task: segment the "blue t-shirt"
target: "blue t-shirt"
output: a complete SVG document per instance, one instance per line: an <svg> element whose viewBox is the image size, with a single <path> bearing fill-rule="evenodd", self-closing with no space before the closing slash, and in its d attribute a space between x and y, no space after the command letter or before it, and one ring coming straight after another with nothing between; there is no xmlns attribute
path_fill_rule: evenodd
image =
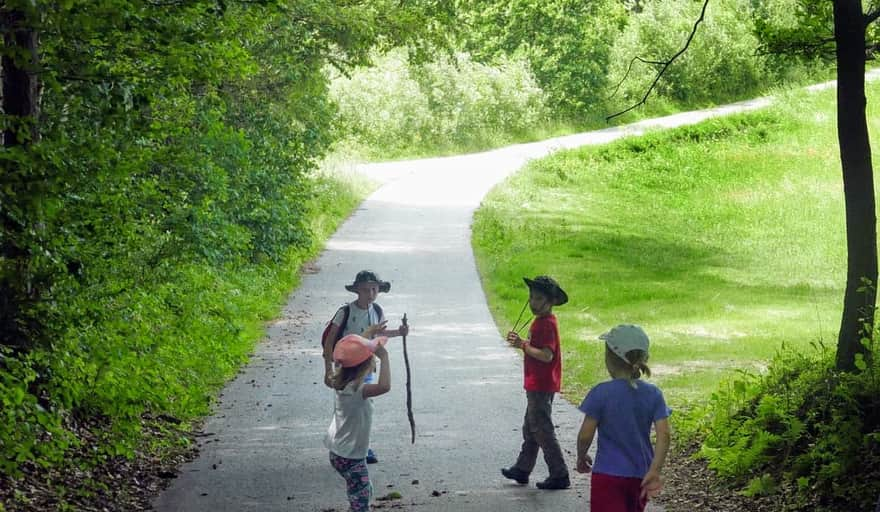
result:
<svg viewBox="0 0 880 512"><path fill-rule="evenodd" d="M662 392L655 385L636 379L637 388L633 388L627 379L615 379L597 385L589 391L578 409L598 422L598 444L596 460L593 468L593 472L615 476L643 478L652 463L654 453L650 438L651 427L654 422L668 417L671 413L665 402Z"/></svg>

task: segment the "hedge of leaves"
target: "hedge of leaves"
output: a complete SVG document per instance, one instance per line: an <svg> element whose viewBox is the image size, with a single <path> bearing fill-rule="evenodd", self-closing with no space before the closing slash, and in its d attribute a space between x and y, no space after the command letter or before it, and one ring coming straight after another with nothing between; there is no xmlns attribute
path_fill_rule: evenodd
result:
<svg viewBox="0 0 880 512"><path fill-rule="evenodd" d="M50 465L60 461L77 440L69 427L82 418L102 418L108 427L100 449L108 455L132 453L143 414L165 414L185 421L205 412L213 389L231 375L260 336L259 322L274 312L296 278L297 266L331 225L353 206L356 195L312 172L334 136L333 107L328 98L327 65L349 68L365 62L371 49L428 40L447 14L447 6L430 1L396 2L381 0L358 2L83 0L44 1L11 0L2 7L4 25L18 15L18 24L3 29L26 28L39 34L39 72L42 85L41 111L37 119L2 118L4 130L35 126L41 137L0 150L0 297L0 472L15 475L23 463ZM3 56L23 63L22 53L5 45Z"/></svg>
<svg viewBox="0 0 880 512"><path fill-rule="evenodd" d="M818 344L816 352L803 354L783 349L764 375L744 374L713 394L699 422L699 429L705 438L699 453L717 474L749 496L777 494L782 496L788 510L832 511L843 510L874 510L880 491L876 485L880 476L880 368L877 349L867 338L863 341L870 346L871 358L858 358L859 372L852 374L835 371L833 352Z"/></svg>

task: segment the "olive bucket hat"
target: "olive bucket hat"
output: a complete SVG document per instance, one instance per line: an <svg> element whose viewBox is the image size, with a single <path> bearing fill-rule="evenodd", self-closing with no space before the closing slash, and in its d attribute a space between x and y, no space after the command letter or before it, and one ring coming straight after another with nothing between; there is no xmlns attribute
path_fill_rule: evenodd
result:
<svg viewBox="0 0 880 512"><path fill-rule="evenodd" d="M379 292L384 293L389 293L391 285L390 282L382 281L375 272L367 270L363 270L358 272L352 284L344 286L346 290L353 293L357 293L358 286L362 283L376 283L379 287Z"/></svg>
<svg viewBox="0 0 880 512"><path fill-rule="evenodd" d="M553 278L545 275L541 275L531 279L524 277L523 280L530 289L535 289L549 298L554 301L555 305L562 305L568 302L568 297L566 293Z"/></svg>

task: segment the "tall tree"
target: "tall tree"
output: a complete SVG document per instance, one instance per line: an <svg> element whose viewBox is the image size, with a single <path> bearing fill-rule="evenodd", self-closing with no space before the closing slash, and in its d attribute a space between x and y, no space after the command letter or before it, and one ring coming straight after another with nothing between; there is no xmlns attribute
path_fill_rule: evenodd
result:
<svg viewBox="0 0 880 512"><path fill-rule="evenodd" d="M3 36L3 48L0 57L0 76L2 80L2 128L3 154L0 160L0 186L4 190L0 197L0 225L4 231L0 243L0 260L6 260L7 264L0 266L0 344L18 349L25 348L33 337L35 324L22 316L21 310L39 294L39 288L32 278L29 268L29 251L26 232L34 228L34 203L38 200L32 192L40 180L27 163L27 149L39 140L38 121L41 85L39 79L38 34L35 27L38 16L36 4L30 0L5 1L0 8L0 30ZM4 196L18 196L26 199L18 202L16 209Z"/></svg>
<svg viewBox="0 0 880 512"><path fill-rule="evenodd" d="M865 74L866 50L866 28L880 13L876 9L866 15L863 11L861 0L833 0L834 39L836 46L837 78L837 123L844 188L848 256L847 267L847 279L843 311L839 333L836 363L839 369L849 371L856 369L856 354L866 355L867 348L862 342L863 337L870 338L873 333L878 268L877 253L876 210L871 152L866 119Z"/></svg>

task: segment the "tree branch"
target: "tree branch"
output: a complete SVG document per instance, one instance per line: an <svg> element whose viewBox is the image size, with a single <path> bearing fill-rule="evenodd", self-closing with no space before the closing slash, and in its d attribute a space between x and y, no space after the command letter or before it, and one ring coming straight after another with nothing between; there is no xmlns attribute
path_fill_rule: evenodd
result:
<svg viewBox="0 0 880 512"><path fill-rule="evenodd" d="M758 48L755 52L755 56L782 55L800 55L808 57L820 56L821 57L829 58L834 56L834 44L835 40L833 36L831 36L812 41L802 41L784 42L776 41L768 43Z"/></svg>
<svg viewBox="0 0 880 512"><path fill-rule="evenodd" d="M612 94L607 97L608 100L612 99L616 95L619 90L620 86L625 82L632 69L633 65L636 61L642 62L646 64L661 65L665 62L658 61L654 61L646 60L642 58L637 56L632 59L629 64L626 72L622 79L617 83Z"/></svg>
<svg viewBox="0 0 880 512"><path fill-rule="evenodd" d="M688 48L696 34L699 25L704 19L706 10L710 0L704 0L700 15L694 24L693 28L686 41L683 47L668 60L659 62L653 62L656 64L662 64L662 68L658 72L648 89L640 101L626 109L606 117L606 122L610 122L611 120L645 104L650 94L653 90L661 77L673 62L685 52Z"/></svg>

